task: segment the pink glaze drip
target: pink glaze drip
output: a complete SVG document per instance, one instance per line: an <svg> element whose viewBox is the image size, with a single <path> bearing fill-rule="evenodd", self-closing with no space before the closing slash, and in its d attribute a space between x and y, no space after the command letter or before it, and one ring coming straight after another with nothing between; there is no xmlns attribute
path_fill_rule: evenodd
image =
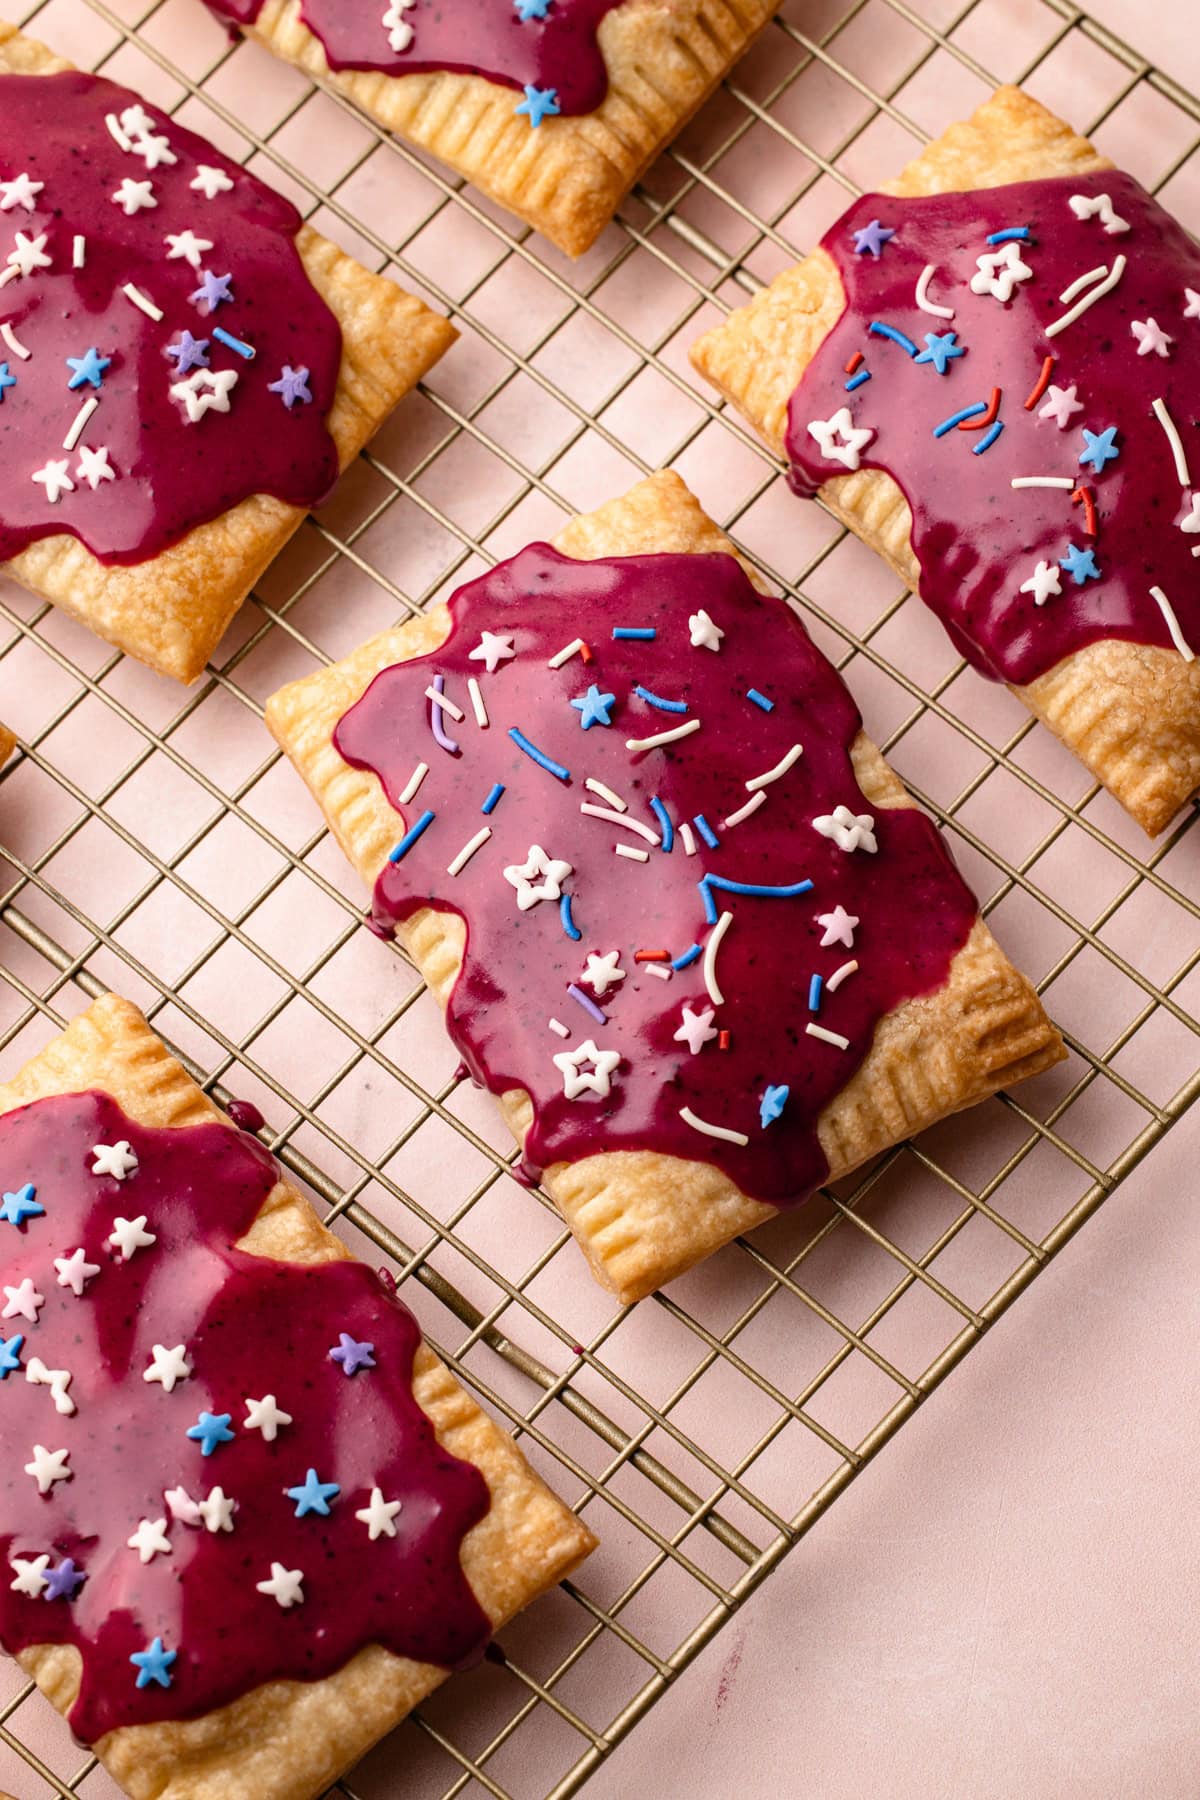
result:
<svg viewBox="0 0 1200 1800"><path fill-rule="evenodd" d="M41 1100L0 1119L0 1187L15 1190L32 1181L46 1215L0 1228L6 1285L30 1276L45 1301L35 1325L18 1316L0 1321L0 1339L25 1335L20 1359L71 1371L75 1416L58 1416L48 1389L11 1372L0 1384L0 1641L10 1653L38 1644L70 1643L83 1653L82 1688L69 1719L89 1743L116 1727L200 1715L271 1679L315 1680L333 1673L368 1643L451 1668L479 1659L491 1629L463 1576L458 1555L463 1535L489 1508L488 1489L477 1469L443 1452L411 1392L418 1325L365 1265L350 1260L307 1266L263 1260L230 1247L252 1223L280 1173L271 1156L251 1138L222 1124L156 1131L132 1123L108 1095L87 1093ZM71 1557L88 1577L73 1600L26 1597L10 1590L10 1558ZM238 1501L232 1534L171 1521L163 1493L181 1485L198 1501L216 1484ZM303 1483L309 1468L342 1488L327 1517L298 1517L282 1490ZM138 1687L129 1657L159 1636L176 1655L170 1688ZM142 1380L154 1345L186 1345L194 1372L171 1391ZM36 1444L69 1450L72 1476L42 1497L24 1468ZM370 1537L355 1515L376 1485L402 1505L395 1539ZM285 1610L255 1589L275 1561L304 1572L304 1602ZM115 1218L145 1216L158 1241L123 1262L105 1244ZM272 1394L293 1419L272 1442L244 1426L247 1399ZM91 1174L91 1145L131 1143L140 1165L125 1181ZM172 1550L144 1566L126 1542L141 1520L166 1517ZM186 1434L202 1410L231 1414L235 1437L208 1456ZM343 1331L373 1344L376 1367L347 1376L328 1353ZM80 1246L100 1269L79 1298L57 1279L54 1262Z"/></svg>
<svg viewBox="0 0 1200 1800"><path fill-rule="evenodd" d="M335 729L335 745L350 764L376 772L394 806L418 759L431 766L405 822L430 809L437 816L405 857L379 875L372 910L381 931L432 904L467 922L466 960L449 1000L448 1028L471 1073L493 1093L523 1087L535 1103L525 1154L532 1170L601 1150L648 1150L718 1164L746 1193L780 1206L804 1199L828 1172L815 1121L863 1060L879 1020L908 997L938 989L977 912L932 823L917 810L871 810L856 783L849 754L861 719L843 683L786 606L757 594L732 556L666 554L577 563L537 544L455 593L452 636L438 651L383 671ZM710 1040L694 1056L674 1038L684 1002L697 1014L710 1006L700 961L662 981L634 960L637 949L667 950L674 959L709 936L698 880L707 870L741 882L789 885L811 878L812 892L791 898L715 895L734 914L719 951L716 1026L731 1032L727 1050ZM553 899L521 912L503 868L524 863L533 844L574 866L565 884L582 940L570 940ZM552 1058L589 1040L621 1055L607 1099L592 1091L571 1102ZM629 802L628 818L657 830L652 795L666 804L676 833L671 853L578 808L606 802L583 784L592 775ZM811 823L840 805L874 814L879 853L843 852ZM466 718L448 727L461 749L452 757L433 743L425 690L439 673ZM631 754L625 744L687 721L637 697L637 683L663 699L683 700L702 728L670 746ZM722 822L751 798L744 782L776 766L797 741L804 753L745 822L726 828ZM862 920L853 947L821 947L816 917L839 904ZM586 954L619 951L625 979L599 997L584 976ZM489 674L470 654L483 630L513 634L516 655ZM609 726L584 727L571 701L593 685L615 697ZM828 976L853 955L861 966L811 1015L806 1007L811 973ZM718 652L691 647L688 618L702 607L726 634ZM702 812L721 844L685 856L680 826ZM566 784L536 765L507 735L514 726L571 773ZM703 1136L679 1117L684 1105L704 1120L747 1133L746 1147ZM767 1084L791 1089L782 1118L763 1129L758 1108ZM454 879L445 872L456 852L486 823L494 834ZM550 670L547 659L578 635L594 654ZM805 1035L810 1018L850 1039L847 1051ZM491 724L476 726L465 680L478 678ZM608 1014L601 1025L566 990L575 982ZM613 627L655 627L653 642L613 640ZM616 843L649 850L646 864L615 856ZM479 810L495 782L507 790L488 818ZM775 704L767 713L746 698L753 685ZM552 1016L570 1028L565 1041L548 1027Z"/></svg>
<svg viewBox="0 0 1200 1800"><path fill-rule="evenodd" d="M46 76L0 76L0 182L25 173L42 186L31 212L19 204L0 214L0 264L21 233L45 237L51 264L0 286L0 315L31 355L23 361L0 342L0 362L17 384L0 393L0 558L8 559L48 534L71 533L105 564L142 563L253 494L264 493L306 509L324 500L339 474L338 453L324 422L335 393L342 346L339 324L309 280L293 240L302 223L296 208L197 136L121 87L82 72ZM193 424L170 387L200 371L181 373L166 351L185 331L204 341L212 372L237 372L227 413L211 409ZM104 123L137 106L178 160L151 168L143 155L122 150ZM79 472L81 453L62 445L84 401L99 401L78 442L94 451L106 446L115 478L91 486ZM270 388L286 366L308 369L312 403L288 406ZM97 388L87 381L72 392L67 357L82 358L91 347L110 362ZM32 473L65 458L74 487L53 503ZM112 198L124 179L148 183L155 205L127 214ZM189 231L210 244L197 271L186 255L171 257L165 239ZM204 272L231 277L232 302L193 302ZM234 185L211 200L190 186L200 165L221 171ZM251 361L212 337L216 326L255 349ZM164 313L156 322L126 296L130 283ZM85 241L83 269L73 267L76 235Z"/></svg>
<svg viewBox="0 0 1200 1800"><path fill-rule="evenodd" d="M875 429L861 465L890 473L912 507L921 596L940 617L961 653L983 674L1013 683L1028 683L1085 645L1108 637L1170 648L1170 630L1149 589L1158 585L1172 602L1188 644L1200 650L1200 535L1180 529L1192 506L1151 403L1161 396L1180 431L1196 481L1200 484L1200 316L1187 317L1187 290L1200 290L1200 253L1185 232L1129 177L1112 171L911 200L868 194L822 240L844 283L848 304L790 399L788 445L796 490L807 495L846 470L824 457L806 426L848 406L856 427ZM1035 241L1017 246L1033 274L1006 303L968 286L990 233L1024 225ZM1122 255L1128 260L1122 281L1065 330L1048 339L1044 328L1069 310L1059 296L1077 277ZM1072 547L1093 550L1101 578L1079 584L1063 569L1061 590L1041 605L1020 589L1041 559L1057 565ZM924 351L927 334L954 332L965 351L942 375L868 329L873 320L897 327ZM982 431L954 429L935 439L933 427L961 408L988 399L1000 387L1003 433L979 456ZM1083 403L1065 428L1025 407L1048 354L1057 358L1050 380ZM1084 504L1063 489L1011 488L1013 476L1069 476L1092 490L1099 529L1087 536ZM1084 426L1097 435L1116 426L1119 457L1097 472L1079 462ZM1107 195L1130 230L1110 236L1098 216L1076 219L1068 198ZM855 254L853 232L876 219L896 233L878 256ZM1140 353L1131 325L1152 320L1173 340L1168 357ZM935 266L928 297L956 310L952 321L930 316L915 305L916 284L926 264ZM848 393L845 364L861 350L872 379Z"/></svg>
<svg viewBox="0 0 1200 1800"><path fill-rule="evenodd" d="M479 75L508 87L553 89L562 115L586 114L601 106L607 91L607 70L596 36L601 19L621 0L552 0L544 18L521 19L514 0L417 0L399 16L413 31L412 43L403 51L393 51L382 19L386 0L302 0L301 18L322 44L331 68L378 71L393 76L441 71ZM261 12L265 0L205 0L214 14L240 25L252 25Z"/></svg>

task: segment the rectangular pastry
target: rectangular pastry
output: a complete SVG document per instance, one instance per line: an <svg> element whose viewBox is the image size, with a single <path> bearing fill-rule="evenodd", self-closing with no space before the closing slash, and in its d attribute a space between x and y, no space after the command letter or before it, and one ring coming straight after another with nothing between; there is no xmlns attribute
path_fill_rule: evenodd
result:
<svg viewBox="0 0 1200 1800"><path fill-rule="evenodd" d="M130 655L184 682L195 680L245 595L310 510L326 498L342 470L456 335L449 322L312 231L289 202L174 120L107 80L82 72L0 21L0 567Z"/></svg>
<svg viewBox="0 0 1200 1800"><path fill-rule="evenodd" d="M447 1013L450 1033L473 1076L499 1098L531 1174L541 1175L601 1282L626 1302L651 1292L730 1239L933 1121L1059 1059L1063 1047L1032 989L999 950L939 837L867 737L849 692L790 610L755 588L730 545L677 476L664 472L467 585L441 605L271 697L266 718L373 895L373 928L400 937Z"/></svg>
<svg viewBox="0 0 1200 1800"><path fill-rule="evenodd" d="M205 0L213 12L251 32L281 57L328 81L386 128L444 161L573 257L587 250L610 220L626 192L714 89L770 19L778 0L492 0L398 0L385 7L377 0Z"/></svg>
<svg viewBox="0 0 1200 1800"><path fill-rule="evenodd" d="M482 1654L493 1629L575 1566L594 1545L590 1531L552 1494L430 1350L394 1292L330 1233L259 1142L229 1122L168 1053L134 1006L110 995L78 1018L0 1091L0 1242L0 1432L6 1480L0 1534L0 1638L134 1800L312 1800L441 1681Z"/></svg>
<svg viewBox="0 0 1200 1800"><path fill-rule="evenodd" d="M893 185L854 204L816 249L695 345L692 360L791 464L792 481L873 546L942 619L958 649L984 676L1003 681L1071 748L1149 834L1159 833L1200 784L1200 453L1195 400L1200 374L1200 250L1132 177L1115 172L1087 141L1018 89L1004 88L920 155Z"/></svg>

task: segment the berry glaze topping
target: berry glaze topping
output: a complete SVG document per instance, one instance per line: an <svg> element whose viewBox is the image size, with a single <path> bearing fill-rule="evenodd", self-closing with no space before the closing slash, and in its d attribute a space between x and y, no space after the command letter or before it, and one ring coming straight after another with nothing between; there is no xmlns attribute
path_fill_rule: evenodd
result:
<svg viewBox="0 0 1200 1800"><path fill-rule="evenodd" d="M256 493L309 509L326 497L338 475L338 453L324 421L335 396L341 353L341 327L308 278L294 240L302 221L293 206L201 139L113 83L78 71L46 76L0 75L0 558L8 559L41 538L70 532L104 564L139 564Z"/></svg>
<svg viewBox="0 0 1200 1800"><path fill-rule="evenodd" d="M1130 177L1111 171L931 197L864 196L822 240L846 289L846 310L822 343L789 403L788 450L796 491L811 495L827 481L862 468L886 471L898 483L911 509L921 593L972 666L994 679L1026 684L1090 642L1112 638L1175 649L1189 661L1200 645L1200 436L1200 252L1184 231Z"/></svg>
<svg viewBox="0 0 1200 1800"><path fill-rule="evenodd" d="M364 1264L339 1259L312 1266L269 1261L232 1247L252 1224L280 1174L270 1154L246 1134L221 1123L153 1130L133 1123L109 1096L94 1092L43 1099L0 1118L2 1285L0 1311L0 1642L10 1654L36 1645L71 1644L82 1652L82 1684L69 1721L89 1743L116 1727L201 1715L272 1679L313 1681L336 1671L368 1643L449 1668L477 1660L491 1632L459 1566L461 1539L490 1505L480 1471L442 1451L411 1390L417 1323Z"/></svg>
<svg viewBox="0 0 1200 1800"><path fill-rule="evenodd" d="M828 1172L816 1121L866 1056L878 1021L909 997L938 989L977 912L933 825L919 811L868 806L849 754L862 722L845 686L787 607L756 592L732 556L662 554L579 563L535 544L452 596L452 633L437 651L384 670L336 727L334 743L348 764L375 772L408 827L376 883L372 920L383 935L427 905L458 914L466 922L466 958L449 999L448 1028L472 1075L494 1093L525 1089L535 1110L524 1151L528 1173L603 1150L649 1150L719 1165L747 1195L781 1206L804 1199Z"/></svg>

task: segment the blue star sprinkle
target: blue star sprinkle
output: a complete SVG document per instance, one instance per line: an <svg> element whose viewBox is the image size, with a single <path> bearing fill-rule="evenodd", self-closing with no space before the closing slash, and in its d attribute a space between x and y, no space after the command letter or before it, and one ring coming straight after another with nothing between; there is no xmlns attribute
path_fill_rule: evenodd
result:
<svg viewBox="0 0 1200 1800"><path fill-rule="evenodd" d="M25 1340L23 1334L18 1334L8 1341L0 1339L0 1382L4 1381L10 1373L19 1373L22 1366L20 1362L20 1351Z"/></svg>
<svg viewBox="0 0 1200 1800"><path fill-rule="evenodd" d="M541 20L546 18L552 0L514 0L518 15L519 21L523 23L532 20Z"/></svg>
<svg viewBox="0 0 1200 1800"><path fill-rule="evenodd" d="M925 335L926 349L918 354L914 360L918 363L932 363L939 375L946 375L950 361L962 357L965 353L965 347L957 343L957 332L949 331L943 334L929 333Z"/></svg>
<svg viewBox="0 0 1200 1800"><path fill-rule="evenodd" d="M1081 549L1071 545L1066 556L1061 559L1060 566L1070 574L1077 586L1083 585L1087 580L1100 580L1100 571L1096 563L1092 548Z"/></svg>
<svg viewBox="0 0 1200 1800"><path fill-rule="evenodd" d="M371 1369L376 1366L373 1354L374 1346L372 1342L356 1341L348 1333L342 1332L339 1335L339 1344L329 1350L328 1354L330 1359L341 1364L344 1373L348 1376L352 1376L361 1368Z"/></svg>
<svg viewBox="0 0 1200 1800"><path fill-rule="evenodd" d="M43 1592L43 1598L48 1601L63 1599L70 1601L74 1599L80 1587L87 1578L86 1573L80 1569L70 1557L65 1557L56 1567L47 1571L45 1576L46 1586Z"/></svg>
<svg viewBox="0 0 1200 1800"><path fill-rule="evenodd" d="M569 704L581 713L581 726L585 731L596 725L611 726L610 710L615 702L615 695L601 693L596 685L592 684L584 695L572 699Z"/></svg>
<svg viewBox="0 0 1200 1800"><path fill-rule="evenodd" d="M781 1116L789 1096L789 1087L785 1085L768 1085L760 1101L760 1124L764 1129Z"/></svg>
<svg viewBox="0 0 1200 1800"><path fill-rule="evenodd" d="M5 1192L0 1206L0 1220L19 1227L30 1217L44 1216L45 1208L35 1200L36 1190L34 1184L28 1183L15 1192Z"/></svg>
<svg viewBox="0 0 1200 1800"><path fill-rule="evenodd" d="M189 297L193 304L206 306L209 313L213 313L222 302L232 302L234 297L231 290L232 273L228 273L222 276L217 276L206 270L201 274L201 285Z"/></svg>
<svg viewBox="0 0 1200 1800"><path fill-rule="evenodd" d="M1107 462L1118 458L1121 452L1115 443L1117 427L1110 427L1098 435L1085 428L1083 432L1086 447L1080 454L1078 459L1080 464L1089 464L1096 474L1102 472Z"/></svg>
<svg viewBox="0 0 1200 1800"><path fill-rule="evenodd" d="M515 108L516 113L528 116L532 128L537 128L544 118L559 115L560 109L555 88L540 89L527 84L524 89L524 99Z"/></svg>
<svg viewBox="0 0 1200 1800"><path fill-rule="evenodd" d="M17 379L10 371L9 363L6 361L0 364L0 403L4 398L5 390L17 386Z"/></svg>
<svg viewBox="0 0 1200 1800"><path fill-rule="evenodd" d="M208 350L210 339L197 339L184 328L180 334L180 342L166 346L165 354L174 360L179 374L184 375L197 368L209 368Z"/></svg>
<svg viewBox="0 0 1200 1800"><path fill-rule="evenodd" d="M308 386L310 370L306 367L295 369L285 363L280 377L276 382L269 384L268 391L280 395L289 412L298 402L306 405L311 404L313 396Z"/></svg>
<svg viewBox="0 0 1200 1800"><path fill-rule="evenodd" d="M177 1658L178 1652L165 1650L161 1637L156 1636L144 1651L132 1653L128 1661L139 1670L136 1685L140 1690L154 1683L165 1689L172 1685L171 1669Z"/></svg>
<svg viewBox="0 0 1200 1800"><path fill-rule="evenodd" d="M111 359L100 356L98 348L94 346L87 349L82 357L66 357L65 361L73 373L67 384L69 390L76 390L89 383L94 389L100 389L104 373L111 366Z"/></svg>
<svg viewBox="0 0 1200 1800"><path fill-rule="evenodd" d="M210 1456L219 1445L233 1440L235 1434L230 1428L231 1414L214 1415L206 1411L202 1411L196 1424L188 1429L186 1434L188 1438L200 1443L204 1457Z"/></svg>
<svg viewBox="0 0 1200 1800"><path fill-rule="evenodd" d="M895 229L883 226L878 219L873 219L868 226L854 230L855 246L855 253L861 255L869 253L876 259L880 257L883 248L896 234Z"/></svg>
<svg viewBox="0 0 1200 1800"><path fill-rule="evenodd" d="M339 1484L320 1482L315 1469L309 1467L304 1483L286 1490L287 1497L295 1501L295 1516L300 1519L313 1512L326 1518L330 1511L329 1501L337 1498L341 1491Z"/></svg>

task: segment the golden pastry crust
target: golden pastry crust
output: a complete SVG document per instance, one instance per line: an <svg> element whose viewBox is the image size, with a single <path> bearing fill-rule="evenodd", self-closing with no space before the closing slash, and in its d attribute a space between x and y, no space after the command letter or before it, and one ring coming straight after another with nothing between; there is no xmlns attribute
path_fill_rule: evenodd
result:
<svg viewBox="0 0 1200 1800"><path fill-rule="evenodd" d="M603 104L591 115L547 118L535 131L514 109L519 96L511 89L478 76L440 73L393 76L363 71L331 72L320 40L301 22L301 0L268 0L250 32L283 58L339 90L387 129L437 156L573 257L586 251L611 219L624 194L709 95L773 15L779 0L627 0L603 18L597 36L609 74L609 90Z"/></svg>
<svg viewBox="0 0 1200 1800"><path fill-rule="evenodd" d="M1200 661L1188 664L1175 650L1104 639L1075 652L1036 680L1012 690L1079 758L1150 835L1158 834L1200 785ZM833 261L819 248L698 341L691 351L693 364L747 417L777 454L784 454L788 400L845 304L844 290ZM973 189L1112 167L1086 140L1022 91L1003 87L967 121L953 125L883 190L905 196ZM865 469L824 483L820 496L832 514L880 553L907 586L918 591L920 570L911 545L912 515L899 487L886 472Z"/></svg>
<svg viewBox="0 0 1200 1800"><path fill-rule="evenodd" d="M304 510L258 494L194 530L176 544L139 566L108 566L99 561L73 536L61 534L39 539L2 567L23 585L61 607L107 641L155 669L188 684L195 680L252 586L304 520ZM457 337L455 327L412 295L366 269L306 225L296 239L310 281L338 319L344 338L337 392L327 422L344 470L392 411ZM73 66L0 20L0 73L49 75Z"/></svg>
<svg viewBox="0 0 1200 1800"><path fill-rule="evenodd" d="M365 1648L333 1676L313 1683L271 1681L203 1718L116 1729L94 1746L105 1767L135 1800L312 1800L446 1678L446 1670L400 1658L374 1644ZM414 1392L446 1449L481 1469L491 1492L491 1509L463 1540L462 1565L478 1600L496 1627L570 1572L595 1546L594 1536L531 1471L514 1442L485 1415L431 1350L422 1343L415 1362ZM95 1003L0 1090L0 1114L48 1095L98 1089L110 1094L129 1116L150 1127L177 1128L227 1119L171 1056L134 1006L112 994ZM279 1180L239 1247L260 1255L299 1262L319 1262L351 1255L288 1180ZM68 1711L78 1691L80 1654L71 1646L44 1646L23 1652L18 1660L62 1713Z"/></svg>
<svg viewBox="0 0 1200 1800"><path fill-rule="evenodd" d="M0 722L0 767L6 764L16 746L17 740L15 734Z"/></svg>
<svg viewBox="0 0 1200 1800"><path fill-rule="evenodd" d="M1033 989L1007 960L984 923L978 920L939 992L905 1003L880 1023L867 1059L817 1122L834 1180L894 1143L1015 1080L1042 1070L1066 1054ZM543 1182L576 1236L597 1279L625 1302L644 1297L740 1233L776 1215L775 1209L747 1197L714 1165L647 1152L603 1152L548 1168ZM370 887L406 823L387 800L376 776L343 763L331 739L336 722L384 667L436 648L449 633L449 609L440 604L427 615L374 638L339 663L285 687L267 703L267 724L314 793L344 851ZM629 494L571 522L556 539L557 549L582 559L670 550L686 553L733 549L680 479L667 471L638 484ZM466 938L462 922L455 914L427 909L416 913L397 933L443 1007L459 971ZM851 748L858 782L874 808L913 805L902 784L864 733ZM513 1090L500 1099L510 1129L522 1140L532 1118L531 1102L523 1090Z"/></svg>

